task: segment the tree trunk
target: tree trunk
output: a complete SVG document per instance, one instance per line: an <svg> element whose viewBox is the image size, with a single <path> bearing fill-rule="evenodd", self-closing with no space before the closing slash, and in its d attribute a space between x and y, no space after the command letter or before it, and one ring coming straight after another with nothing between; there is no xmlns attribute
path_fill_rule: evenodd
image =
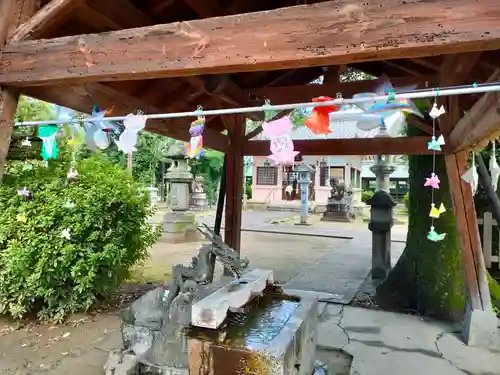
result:
<svg viewBox="0 0 500 375"><path fill-rule="evenodd" d="M441 180L440 189L434 190L434 200L437 208L443 202L448 211L441 215L440 219L435 219L434 224L436 232L448 234L442 242L433 242L427 239L427 234L431 225L429 214L431 206L431 188L423 186L426 178L431 175L433 163L433 156L409 156L409 227L405 249L400 259L387 278L377 289L377 301L382 308L401 310L412 310L425 315L451 319L461 319L466 301L464 275L461 263L461 254L457 238L455 217L451 210L452 204L447 174L443 156L436 156L435 163L435 172ZM408 130L408 136L423 134L417 129L409 125Z"/></svg>

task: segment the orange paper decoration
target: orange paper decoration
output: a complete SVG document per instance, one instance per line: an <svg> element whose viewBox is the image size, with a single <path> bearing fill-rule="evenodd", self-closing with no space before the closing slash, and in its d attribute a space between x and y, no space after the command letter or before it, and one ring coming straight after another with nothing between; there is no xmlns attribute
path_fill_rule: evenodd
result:
<svg viewBox="0 0 500 375"><path fill-rule="evenodd" d="M310 116L306 119L305 124L314 134L327 134L332 132L330 128L330 124L329 113L338 111L339 107L331 105L331 106L314 107L312 111ZM323 96L321 97L313 98L312 101L315 102L322 102L335 100L330 97Z"/></svg>

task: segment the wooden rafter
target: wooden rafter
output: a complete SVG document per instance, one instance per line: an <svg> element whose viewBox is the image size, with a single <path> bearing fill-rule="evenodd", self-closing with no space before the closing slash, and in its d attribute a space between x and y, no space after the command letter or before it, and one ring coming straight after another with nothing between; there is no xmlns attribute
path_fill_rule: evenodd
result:
<svg viewBox="0 0 500 375"><path fill-rule="evenodd" d="M70 18L76 8L83 3L83 0L52 0L52 1L40 9L34 16L18 27L8 42L13 43L28 39L36 39L42 37L50 30L57 28Z"/></svg>
<svg viewBox="0 0 500 375"><path fill-rule="evenodd" d="M187 76L192 75L282 69L343 64L359 61L422 57L430 55L500 49L500 16L497 11L497 0L436 0L431 3L421 0L403 3L398 1L361 3L357 0L341 0L255 13L221 17L118 31L102 34L65 37L50 40L32 41L12 44L6 47L0 61L0 84L25 85L85 81L98 81ZM94 65L87 68L84 55L77 47L82 38L89 47ZM392 12L390 18L383 10L384 6ZM435 9L453 9L449 11L435 12ZM361 11L363 15L362 21L358 15Z"/></svg>
<svg viewBox="0 0 500 375"><path fill-rule="evenodd" d="M335 97L336 93L341 93L344 98L348 98L357 93L368 92L374 91L384 81L380 80L364 80L344 83L334 83L314 84L294 86L263 87L265 88L242 90L248 98L249 103L254 104L257 102L263 104L265 99L270 99L273 104L284 104L298 102L306 102L315 97L322 96L328 96ZM398 78L391 79L391 82L395 88L407 86L416 84L420 86L432 85L438 82L438 76L430 76L426 77L420 77Z"/></svg>
<svg viewBox="0 0 500 375"><path fill-rule="evenodd" d="M429 137L425 136L408 138L404 137L398 138L364 138L342 139L302 140L294 140L294 145L295 149L304 155L315 155L322 156L335 154L336 155L413 155L428 154L432 153L427 148ZM265 156L269 155L270 141L247 141L243 146L243 152L246 155L259 156Z"/></svg>
<svg viewBox="0 0 500 375"><path fill-rule="evenodd" d="M492 92L484 95L477 102L458 123L452 131L449 137L449 141L450 149L455 152L475 147L482 148L491 139L497 139L500 135L500 94L497 92ZM497 69L494 74L490 77L490 81L494 82L500 79L500 69Z"/></svg>

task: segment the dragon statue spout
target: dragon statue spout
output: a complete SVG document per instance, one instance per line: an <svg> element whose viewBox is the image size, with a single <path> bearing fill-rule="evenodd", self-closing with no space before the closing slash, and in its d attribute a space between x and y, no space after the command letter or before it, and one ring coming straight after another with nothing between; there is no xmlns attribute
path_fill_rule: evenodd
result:
<svg viewBox="0 0 500 375"><path fill-rule="evenodd" d="M112 352L105 366L106 375L116 375L133 371L148 374L152 368L183 368L187 366L187 342L186 331L191 324L191 312L193 304L200 300L210 288L219 287L216 282L211 286L206 284L212 283L215 269L215 262L219 261L235 278L239 278L249 265L248 259L239 257L238 253L223 242L220 236L205 225L197 228L209 242L201 247L189 266L175 265L172 269L172 280L167 291L163 288L156 288L137 300L127 309L123 312L121 318L122 322L121 329L125 350Z"/></svg>
<svg viewBox="0 0 500 375"><path fill-rule="evenodd" d="M248 268L249 262L247 258L240 259L239 254L224 243L219 235L218 235L206 225L204 224L204 230L198 226L198 230L212 243L202 245L196 257L193 257L190 266L178 265L173 266L172 271L172 281L169 287L166 305L169 309L176 296L186 293L195 286L209 283L213 280L214 270L214 260L218 260L234 277L239 278L244 270Z"/></svg>

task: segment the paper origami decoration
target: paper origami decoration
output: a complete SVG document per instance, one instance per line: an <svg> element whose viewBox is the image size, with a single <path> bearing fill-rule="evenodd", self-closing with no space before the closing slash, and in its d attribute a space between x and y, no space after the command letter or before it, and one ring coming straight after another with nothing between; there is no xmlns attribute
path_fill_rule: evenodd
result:
<svg viewBox="0 0 500 375"><path fill-rule="evenodd" d="M127 154L137 151L135 146L137 141L138 132L144 129L146 122L147 118L139 113L139 115L129 114L123 122L125 129L120 136L118 141L116 141L118 148L123 152Z"/></svg>
<svg viewBox="0 0 500 375"><path fill-rule="evenodd" d="M340 108L334 105L330 106L314 107L309 117L305 120L304 124L310 129L312 133L317 134L327 134L332 132L330 128L330 122L329 113L338 111ZM314 102L323 102L335 100L335 99L325 96L320 97L314 98L311 100Z"/></svg>
<svg viewBox="0 0 500 375"><path fill-rule="evenodd" d="M271 155L267 157L272 160L278 165L289 166L294 164L295 158L299 153L298 151L294 151L294 146L290 134L292 127L290 117L286 116L274 121L266 122L262 125L263 129L263 135L270 138L270 147Z"/></svg>
<svg viewBox="0 0 500 375"><path fill-rule="evenodd" d="M17 222L23 223L27 223L27 219L26 215L22 214L18 214L16 217Z"/></svg>
<svg viewBox="0 0 500 375"><path fill-rule="evenodd" d="M429 217L435 218L439 218L442 213L446 212L445 206L442 202L438 209L436 208L434 203L431 203L431 209L429 215Z"/></svg>
<svg viewBox="0 0 500 375"><path fill-rule="evenodd" d="M430 241L437 242L444 240L445 236L446 238L446 233L437 234L439 233L435 232L435 229L432 225L428 234L427 237Z"/></svg>
<svg viewBox="0 0 500 375"><path fill-rule="evenodd" d="M78 173L76 169L72 167L68 172L67 177L68 180L74 179L78 177Z"/></svg>
<svg viewBox="0 0 500 375"><path fill-rule="evenodd" d="M91 150L102 149L106 149L110 145L109 134L110 130L116 129L116 125L108 121L104 120L105 116L109 114L112 111L107 109L101 111L95 104L90 119L86 120L84 124L85 132L85 141L87 145Z"/></svg>
<svg viewBox="0 0 500 375"><path fill-rule="evenodd" d="M63 206L66 209L70 209L70 210L75 208L75 204L69 199L67 199Z"/></svg>
<svg viewBox="0 0 500 375"><path fill-rule="evenodd" d="M203 135L205 120L203 116L199 116L198 119L192 122L189 131L191 138L188 144L186 152L188 158L193 159L199 159L204 154L203 143Z"/></svg>
<svg viewBox="0 0 500 375"><path fill-rule="evenodd" d="M473 152L472 154L472 163L471 167L460 177L465 181L468 182L471 186L472 194L475 195L477 191L478 185L478 176L477 169L475 163L475 156Z"/></svg>
<svg viewBox="0 0 500 375"><path fill-rule="evenodd" d="M500 166L499 166L496 158L495 141L492 141L492 149L489 164L489 168L491 176L491 180L494 191L497 191L499 178L500 178Z"/></svg>
<svg viewBox="0 0 500 375"><path fill-rule="evenodd" d="M383 82L374 92L368 93L361 93L353 95L353 99L367 99L355 105L364 111L357 119L357 126L360 130L369 131L379 127L382 129L386 129L391 137L397 137L402 135L406 126L406 118L404 113L412 113L420 117L423 117L419 110L414 106L412 102L406 99L394 99L394 89L387 76L383 76L380 78ZM375 100L375 97L386 94L391 94L387 99L379 100ZM416 86L412 86L399 89L404 91L413 89ZM373 98L373 100L368 99Z"/></svg>
<svg viewBox="0 0 500 375"><path fill-rule="evenodd" d="M17 191L18 196L25 197L29 197L30 195L30 191L25 187L22 188L24 189L18 190Z"/></svg>
<svg viewBox="0 0 500 375"><path fill-rule="evenodd" d="M40 126L38 130L38 137L41 138L43 143L42 146L41 157L46 161L50 159L55 159L59 151L56 140L56 134L58 130L57 126L53 125L48 125L46 126Z"/></svg>
<svg viewBox="0 0 500 375"><path fill-rule="evenodd" d="M435 119L442 115L442 114L446 113L446 112L443 105L438 109L437 105L438 104L434 103L432 108L429 114L431 118Z"/></svg>
<svg viewBox="0 0 500 375"><path fill-rule="evenodd" d="M70 229L67 228L65 229L61 232L60 237L65 239L67 240L71 240L71 234Z"/></svg>
<svg viewBox="0 0 500 375"><path fill-rule="evenodd" d="M431 177L430 178L426 178L426 181L424 185L426 187L431 187L435 189L439 189L439 187L440 181L438 177L435 173L431 173Z"/></svg>
<svg viewBox="0 0 500 375"><path fill-rule="evenodd" d="M27 136L22 142L21 145L21 147L31 147L32 143L31 145L31 142Z"/></svg>
<svg viewBox="0 0 500 375"><path fill-rule="evenodd" d="M437 151L441 151L441 146L445 144L445 141L443 136L441 135L436 139L435 135L434 137L433 135L430 142L428 142L428 149L430 150Z"/></svg>

